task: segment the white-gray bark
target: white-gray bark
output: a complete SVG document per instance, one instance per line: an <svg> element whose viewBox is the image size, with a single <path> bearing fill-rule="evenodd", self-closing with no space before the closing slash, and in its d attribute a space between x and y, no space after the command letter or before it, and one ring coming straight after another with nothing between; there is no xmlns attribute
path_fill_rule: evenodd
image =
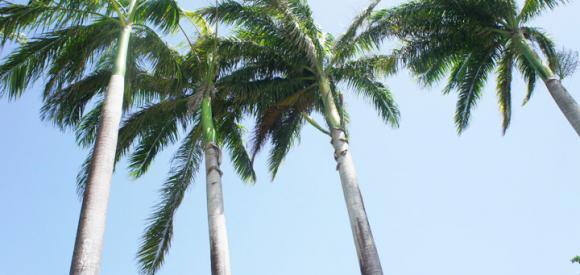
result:
<svg viewBox="0 0 580 275"><path fill-rule="evenodd" d="M562 84L560 80L553 78L545 81L545 83L551 95L564 115L575 130L580 137L580 108L578 104L569 92L565 88Z"/></svg>
<svg viewBox="0 0 580 275"><path fill-rule="evenodd" d="M205 148L206 177L207 191L207 202L208 220L210 240L211 266L212 275L231 275L230 259L226 223L224 212L224 207L222 187L222 173L220 169L221 161L221 150L215 143L208 143Z"/></svg>
<svg viewBox="0 0 580 275"><path fill-rule="evenodd" d="M352 230L359 261L360 269L362 275L382 275L383 273L378 253L371 230L368 220L357 178L355 167L346 137L344 131L337 129L332 129L331 134L332 142L335 152L335 157L337 164L337 169L339 172Z"/></svg>
<svg viewBox="0 0 580 275"><path fill-rule="evenodd" d="M120 75L112 75L110 81L102 111L101 119L91 163L88 181L84 195L77 233L70 274L79 275L95 275L99 274L100 265L106 221L109 196L117 143L119 125L121 120L124 88L124 77Z"/></svg>

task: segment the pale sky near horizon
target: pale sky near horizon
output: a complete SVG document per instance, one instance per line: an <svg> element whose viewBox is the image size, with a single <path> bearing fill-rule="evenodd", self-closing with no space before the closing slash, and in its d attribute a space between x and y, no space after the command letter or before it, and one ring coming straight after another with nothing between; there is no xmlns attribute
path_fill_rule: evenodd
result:
<svg viewBox="0 0 580 275"><path fill-rule="evenodd" d="M384 125L369 105L355 96L346 97L351 116L351 145L367 210L385 273L395 275L580 275L580 266L569 261L580 252L580 141L540 82L529 104L523 108L520 104L526 87L518 75L513 81L514 105L512 125L506 136L502 136L500 115L496 104L494 76L489 81L484 94L473 114L470 128L461 136L457 136L452 119L457 95L440 95L442 85L428 88L420 87L406 71L385 81L394 94L402 113L401 128L392 129ZM257 163L258 183L254 186L245 185L235 176L230 162L224 161L224 194L233 273L241 275L345 275L360 274L343 197L328 138L306 126L300 143L288 156L275 181L271 182L266 170L266 155L262 154ZM0 100L0 225L0 275L27 275L66 274L69 269L80 206L75 190L75 176L87 153L75 145L73 133L63 133L39 118L40 90L33 88L17 101ZM138 274L135 256L145 221L158 198L158 190L166 177L173 148L169 148L155 162L149 173L139 180L132 180L120 164L113 181L102 266L102 275ZM210 274L204 178L199 174L177 213L173 244L159 275ZM579 51L580 4L576 1L540 16L533 25L542 26L560 46ZM323 30L339 35L367 1L353 0L310 0L315 18ZM580 72L563 82L576 99L580 101ZM383 1L384 8L404 1Z"/></svg>

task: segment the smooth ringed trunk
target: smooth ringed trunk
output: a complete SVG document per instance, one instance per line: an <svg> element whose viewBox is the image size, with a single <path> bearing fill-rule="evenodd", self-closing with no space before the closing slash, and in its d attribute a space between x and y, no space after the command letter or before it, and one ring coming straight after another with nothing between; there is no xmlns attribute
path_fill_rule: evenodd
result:
<svg viewBox="0 0 580 275"><path fill-rule="evenodd" d="M578 135L580 136L580 108L577 102L562 84L559 79L552 78L545 81L546 86L554 100L566 118L572 126Z"/></svg>
<svg viewBox="0 0 580 275"><path fill-rule="evenodd" d="M71 266L70 274L79 275L99 275L101 256L102 252L112 174L114 166L119 127L122 114L124 87L124 78L128 45L132 28L130 24L122 28L114 72L110 80L102 110L98 132L94 147L93 157L90 167L87 185L84 193Z"/></svg>
<svg viewBox="0 0 580 275"><path fill-rule="evenodd" d="M219 147L210 142L205 149L207 196L208 220L210 240L211 266L212 275L231 275L228 241L223 199L220 164L221 160L221 153Z"/></svg>
<svg viewBox="0 0 580 275"><path fill-rule="evenodd" d="M378 253L368 219L360 189L358 183L354 162L352 157L344 130L340 129L340 117L334 100L331 95L329 82L323 79L321 86L322 95L325 107L325 116L331 130L331 140L334 150L334 155L339 173L350 222L359 262L360 270L362 275L382 275L383 273Z"/></svg>
<svg viewBox="0 0 580 275"><path fill-rule="evenodd" d="M208 224L209 228L210 242L211 269L212 275L231 275L230 258L226 223L224 211L224 207L222 185L221 156L221 151L215 142L215 131L211 109L211 98L205 97L202 103L202 121L206 140L205 151L207 198Z"/></svg>

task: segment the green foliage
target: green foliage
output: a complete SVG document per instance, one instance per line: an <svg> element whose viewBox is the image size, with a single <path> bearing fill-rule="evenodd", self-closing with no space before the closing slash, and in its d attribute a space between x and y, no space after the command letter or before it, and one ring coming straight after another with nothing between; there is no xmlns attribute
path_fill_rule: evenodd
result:
<svg viewBox="0 0 580 275"><path fill-rule="evenodd" d="M122 129L129 128L139 132L139 139L138 144L129 157L129 168L130 174L134 177L140 177L147 171L157 153L170 144L175 143L178 139L180 121L184 121L187 114L187 100L183 98L175 100L166 100L152 106L147 106L142 110L130 117L124 125ZM138 125L131 125L131 123L137 123Z"/></svg>
<svg viewBox="0 0 580 275"><path fill-rule="evenodd" d="M2 2L0 6L0 31L3 35L3 43L9 38L25 33L30 35L30 39L12 51L0 66L0 96L6 95L10 98L18 98L32 83L46 76L45 96L63 88L94 71L100 57L115 47L123 26L130 23L135 25L132 37L136 43L132 43L133 58L150 62L164 73L176 72L175 65L168 61L174 60L176 52L168 49L162 40L151 27L156 27L168 32L176 28L181 15L181 11L174 0L141 0L136 10L129 10L127 1L78 1L70 0L56 1L34 0L25 5ZM166 67L156 66L164 63Z"/></svg>
<svg viewBox="0 0 580 275"><path fill-rule="evenodd" d="M339 112L340 125L346 126L347 116L342 96L337 89L339 85L346 84L357 94L371 102L381 117L388 123L394 126L398 125L399 112L390 92L378 79L395 73L399 64L397 57L380 55L370 56L364 55L367 51L378 48L381 40L370 38L366 29L372 22L372 14L379 1L371 1L370 5L357 16L345 33L337 38L322 32L316 25L306 1L298 0L254 0L239 2L228 0L219 2L216 7L207 7L200 11L211 22L219 21L233 25L237 37L250 43L250 49L255 49L263 55L258 58L247 54L243 68L223 79L223 83L237 95L241 108L255 116L256 121L252 136L252 160L269 140L273 145L270 153L269 166L271 173L275 175L289 150L299 139L300 131L305 122L304 115L309 115L313 112L319 112L329 120L328 108L322 99L321 83L330 82L332 100L327 104L335 104Z"/></svg>
<svg viewBox="0 0 580 275"><path fill-rule="evenodd" d="M367 51L376 47L378 43L370 43L365 40L357 40L359 32L364 25L367 24L375 8L379 4L380 0L372 0L368 7L363 12L357 16L339 40L334 43L333 47L334 58L335 62L342 63L345 58L353 56L355 53Z"/></svg>
<svg viewBox="0 0 580 275"><path fill-rule="evenodd" d="M476 105L488 75L497 67L497 92L499 108L503 118L502 128L504 133L509 126L511 117L511 85L513 69L517 68L528 83L528 91L524 103L531 99L537 78L546 78L547 67L543 65L539 55L528 50L537 47L546 60L552 70L556 69L558 58L553 41L540 29L526 26L525 23L544 10L553 8L564 1L555 0L551 1L533 0L525 1L523 8L519 10L515 1L495 0L484 1L476 0L455 1L449 0L414 0L389 10L380 11L373 15L373 21L365 35L368 39L377 41L386 37L397 37L403 41L403 45L395 53L404 65L414 72L422 83L430 85L449 75L444 93L457 91L458 99L455 120L459 134L468 126L472 110Z"/></svg>
<svg viewBox="0 0 580 275"><path fill-rule="evenodd" d="M201 128L198 123L196 127L191 130L173 158L171 166L170 174L161 191L161 201L154 209L144 234L137 256L142 274L155 274L164 262L165 256L170 247L173 234L173 226L174 216L183 199L185 192L192 182L199 169L203 155L201 132Z"/></svg>
<svg viewBox="0 0 580 275"><path fill-rule="evenodd" d="M163 43L153 44L148 53L142 45L136 45L132 49L133 55L139 57L131 60L161 60L149 63L150 69L145 71L140 64L129 63L126 79L126 85L131 87L125 97L126 111L119 134L116 162L126 155L129 159L129 170L133 176L138 177L144 174L159 153L169 145L181 141L183 145L176 155L169 178L161 192L162 201L153 213L138 254L138 259L143 273L152 274L160 267L170 244L173 216L182 199L184 192L198 168L203 150L201 127L199 120L201 110L197 101L207 91L206 72L199 68L199 64L210 61L203 55L211 53L206 47L212 47L212 43L197 42L190 53L183 55L176 54ZM45 117L64 127L76 128L78 141L81 145L90 146L95 142L102 101L102 96L107 84L107 76L111 75L112 63L110 58L99 61L99 70L51 94L43 107ZM241 109L235 108L235 102L245 101L244 94L236 94L235 82L230 81L232 75L237 75L236 82L242 74L235 71L216 78L217 93L211 95L217 97L212 102L213 116L218 134L218 143L225 146L228 150L238 174L247 182L255 182L255 176L250 157L242 140L243 131L238 124L242 117ZM90 155L78 175L78 191L82 193L89 177ZM223 55L239 61L246 56L251 56L257 63L258 52L238 51L242 56L233 56L231 52ZM247 44L248 42L235 39L227 39L223 42L229 45L217 49L243 48L238 43ZM146 38L148 31L138 37L152 41L160 41L155 37ZM184 139L180 139L180 134L184 131L190 133ZM90 111L85 111L92 102L96 104ZM187 148L190 144L195 144L195 148ZM232 62L224 60L224 65Z"/></svg>
<svg viewBox="0 0 580 275"><path fill-rule="evenodd" d="M533 94L536 84L536 82L539 77L536 70L533 66L529 60L520 55L517 58L517 66L520 72L524 78L527 82L527 90L526 95L524 99L523 104L524 106L530 100Z"/></svg>
<svg viewBox="0 0 580 275"><path fill-rule="evenodd" d="M523 21L528 21L534 17L538 15L543 11L547 9L552 9L559 5L567 2L569 0L525 0L524 5L520 12L519 17Z"/></svg>
<svg viewBox="0 0 580 275"><path fill-rule="evenodd" d="M487 79L487 75L493 68L493 53L483 53L478 55L472 55L463 62L464 69L461 73L461 77L457 79L456 88L459 94L455 114L455 121L459 134L468 126L472 109L476 106L477 102L481 95L481 91Z"/></svg>
<svg viewBox="0 0 580 275"><path fill-rule="evenodd" d="M100 21L87 26L75 26L44 34L40 37L34 38L22 45L8 56L0 66L0 78L1 86L0 95L7 93L10 98L19 97L24 90L48 71L52 78L47 84L47 91L53 86L72 78L79 77L84 71L87 61L93 58L98 54L103 52L108 45L105 41L116 37L114 21ZM93 36L104 40L92 40Z"/></svg>
<svg viewBox="0 0 580 275"><path fill-rule="evenodd" d="M223 133L223 142L229 153L234 168L240 177L247 183L255 183L256 177L251 158L246 150L246 146L243 140L244 128L236 121L240 118L235 118L232 116L228 116L218 122L217 128L220 133Z"/></svg>
<svg viewBox="0 0 580 275"><path fill-rule="evenodd" d="M300 131L303 125L303 119L299 110L293 110L281 117L279 121L279 125L271 130L272 144L272 150L269 157L269 169L272 175L272 179L274 179L283 160L293 145L299 141L299 137Z"/></svg>
<svg viewBox="0 0 580 275"><path fill-rule="evenodd" d="M148 23L166 32L169 32L177 30L183 13L176 0L145 0L143 1L139 1L133 16L133 21L141 24Z"/></svg>
<svg viewBox="0 0 580 275"><path fill-rule="evenodd" d="M577 256L572 259L571 260L572 263L580 263L580 256Z"/></svg>
<svg viewBox="0 0 580 275"><path fill-rule="evenodd" d="M525 37L530 41L538 46L538 47L546 58L548 62L549 68L554 69L557 65L558 60L557 53L554 42L550 39L546 33L541 30L536 28L522 27L522 31Z"/></svg>
<svg viewBox="0 0 580 275"><path fill-rule="evenodd" d="M4 34L1 45L3 45L9 37L13 37L21 33L40 30L42 32L52 29L59 29L71 26L83 25L85 22L93 20L101 20L110 16L110 10L106 8L99 9L99 4L93 4L92 1L62 1L34 0L24 4L17 4L4 1L0 4L0 32Z"/></svg>
<svg viewBox="0 0 580 275"><path fill-rule="evenodd" d="M511 122L511 85L514 63L514 57L513 53L511 53L509 48L508 48L499 63L497 71L497 91L498 103L503 120L502 128L504 135Z"/></svg>

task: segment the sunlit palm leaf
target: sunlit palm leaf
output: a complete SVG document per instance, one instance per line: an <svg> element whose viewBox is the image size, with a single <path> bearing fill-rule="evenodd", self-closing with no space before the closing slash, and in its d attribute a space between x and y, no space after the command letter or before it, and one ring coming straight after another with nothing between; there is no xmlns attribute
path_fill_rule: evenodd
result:
<svg viewBox="0 0 580 275"><path fill-rule="evenodd" d="M183 199L185 192L191 184L200 166L203 155L201 132L201 127L195 127L186 137L173 159L170 174L161 191L161 201L155 208L151 216L140 245L137 257L140 269L142 274L155 274L164 262L166 254L170 247L173 234L174 216Z"/></svg>

